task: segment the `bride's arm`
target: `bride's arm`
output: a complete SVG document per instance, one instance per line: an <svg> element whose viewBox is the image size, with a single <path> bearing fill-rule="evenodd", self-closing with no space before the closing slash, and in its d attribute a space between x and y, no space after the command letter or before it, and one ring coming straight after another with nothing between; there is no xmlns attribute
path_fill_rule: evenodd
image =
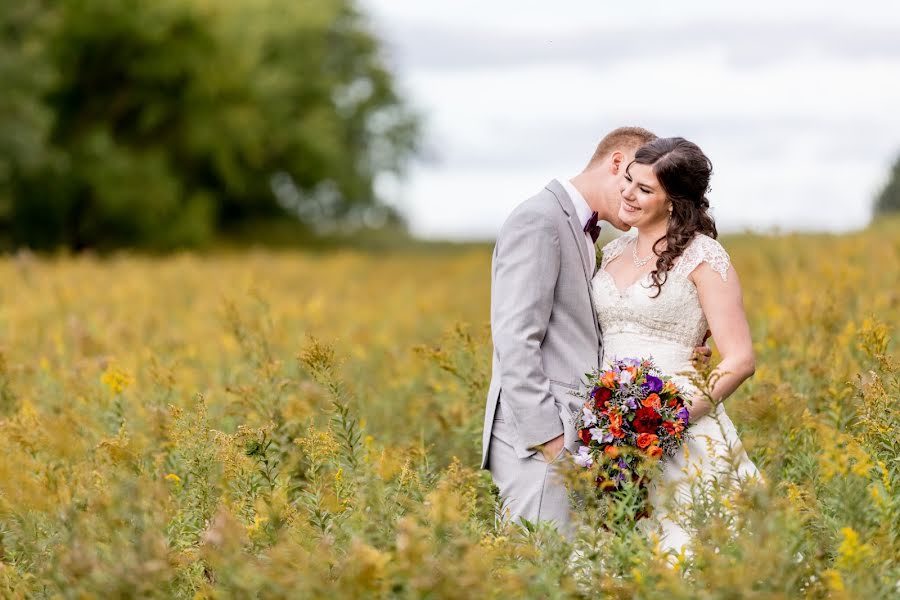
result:
<svg viewBox="0 0 900 600"><path fill-rule="evenodd" d="M711 391L712 397L719 403L729 396L748 378L754 374L755 366L751 335L744 308L740 283L735 269L729 264L724 278L707 263L703 262L689 275L698 290L700 303L709 324L710 331L722 358L715 370L720 376ZM693 406L689 410L692 421L710 412L712 406L704 399L695 399Z"/></svg>

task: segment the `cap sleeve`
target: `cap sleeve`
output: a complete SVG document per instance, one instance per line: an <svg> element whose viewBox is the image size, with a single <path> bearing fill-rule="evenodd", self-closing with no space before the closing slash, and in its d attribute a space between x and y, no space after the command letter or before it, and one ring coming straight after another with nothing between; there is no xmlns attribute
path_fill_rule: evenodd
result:
<svg viewBox="0 0 900 600"><path fill-rule="evenodd" d="M625 247L632 238L632 236L621 236L609 242L601 248L602 255L600 267L601 269L605 268L607 264L620 255L623 251Z"/></svg>
<svg viewBox="0 0 900 600"><path fill-rule="evenodd" d="M686 248L673 271L677 272L686 277L705 261L717 273L722 277L723 281L727 281L727 273L730 266L730 256L721 244L716 240L700 233Z"/></svg>

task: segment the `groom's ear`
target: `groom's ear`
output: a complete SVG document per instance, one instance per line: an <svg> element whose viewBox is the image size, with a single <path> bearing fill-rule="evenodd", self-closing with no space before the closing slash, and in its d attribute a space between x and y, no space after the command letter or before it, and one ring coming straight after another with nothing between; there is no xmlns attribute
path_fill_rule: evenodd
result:
<svg viewBox="0 0 900 600"><path fill-rule="evenodd" d="M610 172L614 175L618 175L621 169L624 168L624 161L625 155L620 151L616 150L611 153L610 158Z"/></svg>

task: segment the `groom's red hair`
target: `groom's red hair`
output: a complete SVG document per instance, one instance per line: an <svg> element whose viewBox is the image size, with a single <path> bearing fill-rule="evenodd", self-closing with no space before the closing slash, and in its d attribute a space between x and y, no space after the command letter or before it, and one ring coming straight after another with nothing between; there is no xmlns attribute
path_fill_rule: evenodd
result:
<svg viewBox="0 0 900 600"><path fill-rule="evenodd" d="M589 168L602 161L610 154L614 151L619 150L625 151L630 150L635 150L648 143L657 139L656 135L648 130L640 127L620 127L610 132L601 140L596 149L587 166Z"/></svg>

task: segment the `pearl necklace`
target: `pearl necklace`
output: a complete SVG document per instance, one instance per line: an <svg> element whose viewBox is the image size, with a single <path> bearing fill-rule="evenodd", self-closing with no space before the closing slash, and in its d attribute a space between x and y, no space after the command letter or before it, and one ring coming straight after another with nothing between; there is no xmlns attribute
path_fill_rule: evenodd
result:
<svg viewBox="0 0 900 600"><path fill-rule="evenodd" d="M634 243L632 250L632 254L633 262L636 268L640 268L647 264L655 254L655 253L651 251L651 254L644 258L640 259L637 254L637 238L635 238Z"/></svg>

